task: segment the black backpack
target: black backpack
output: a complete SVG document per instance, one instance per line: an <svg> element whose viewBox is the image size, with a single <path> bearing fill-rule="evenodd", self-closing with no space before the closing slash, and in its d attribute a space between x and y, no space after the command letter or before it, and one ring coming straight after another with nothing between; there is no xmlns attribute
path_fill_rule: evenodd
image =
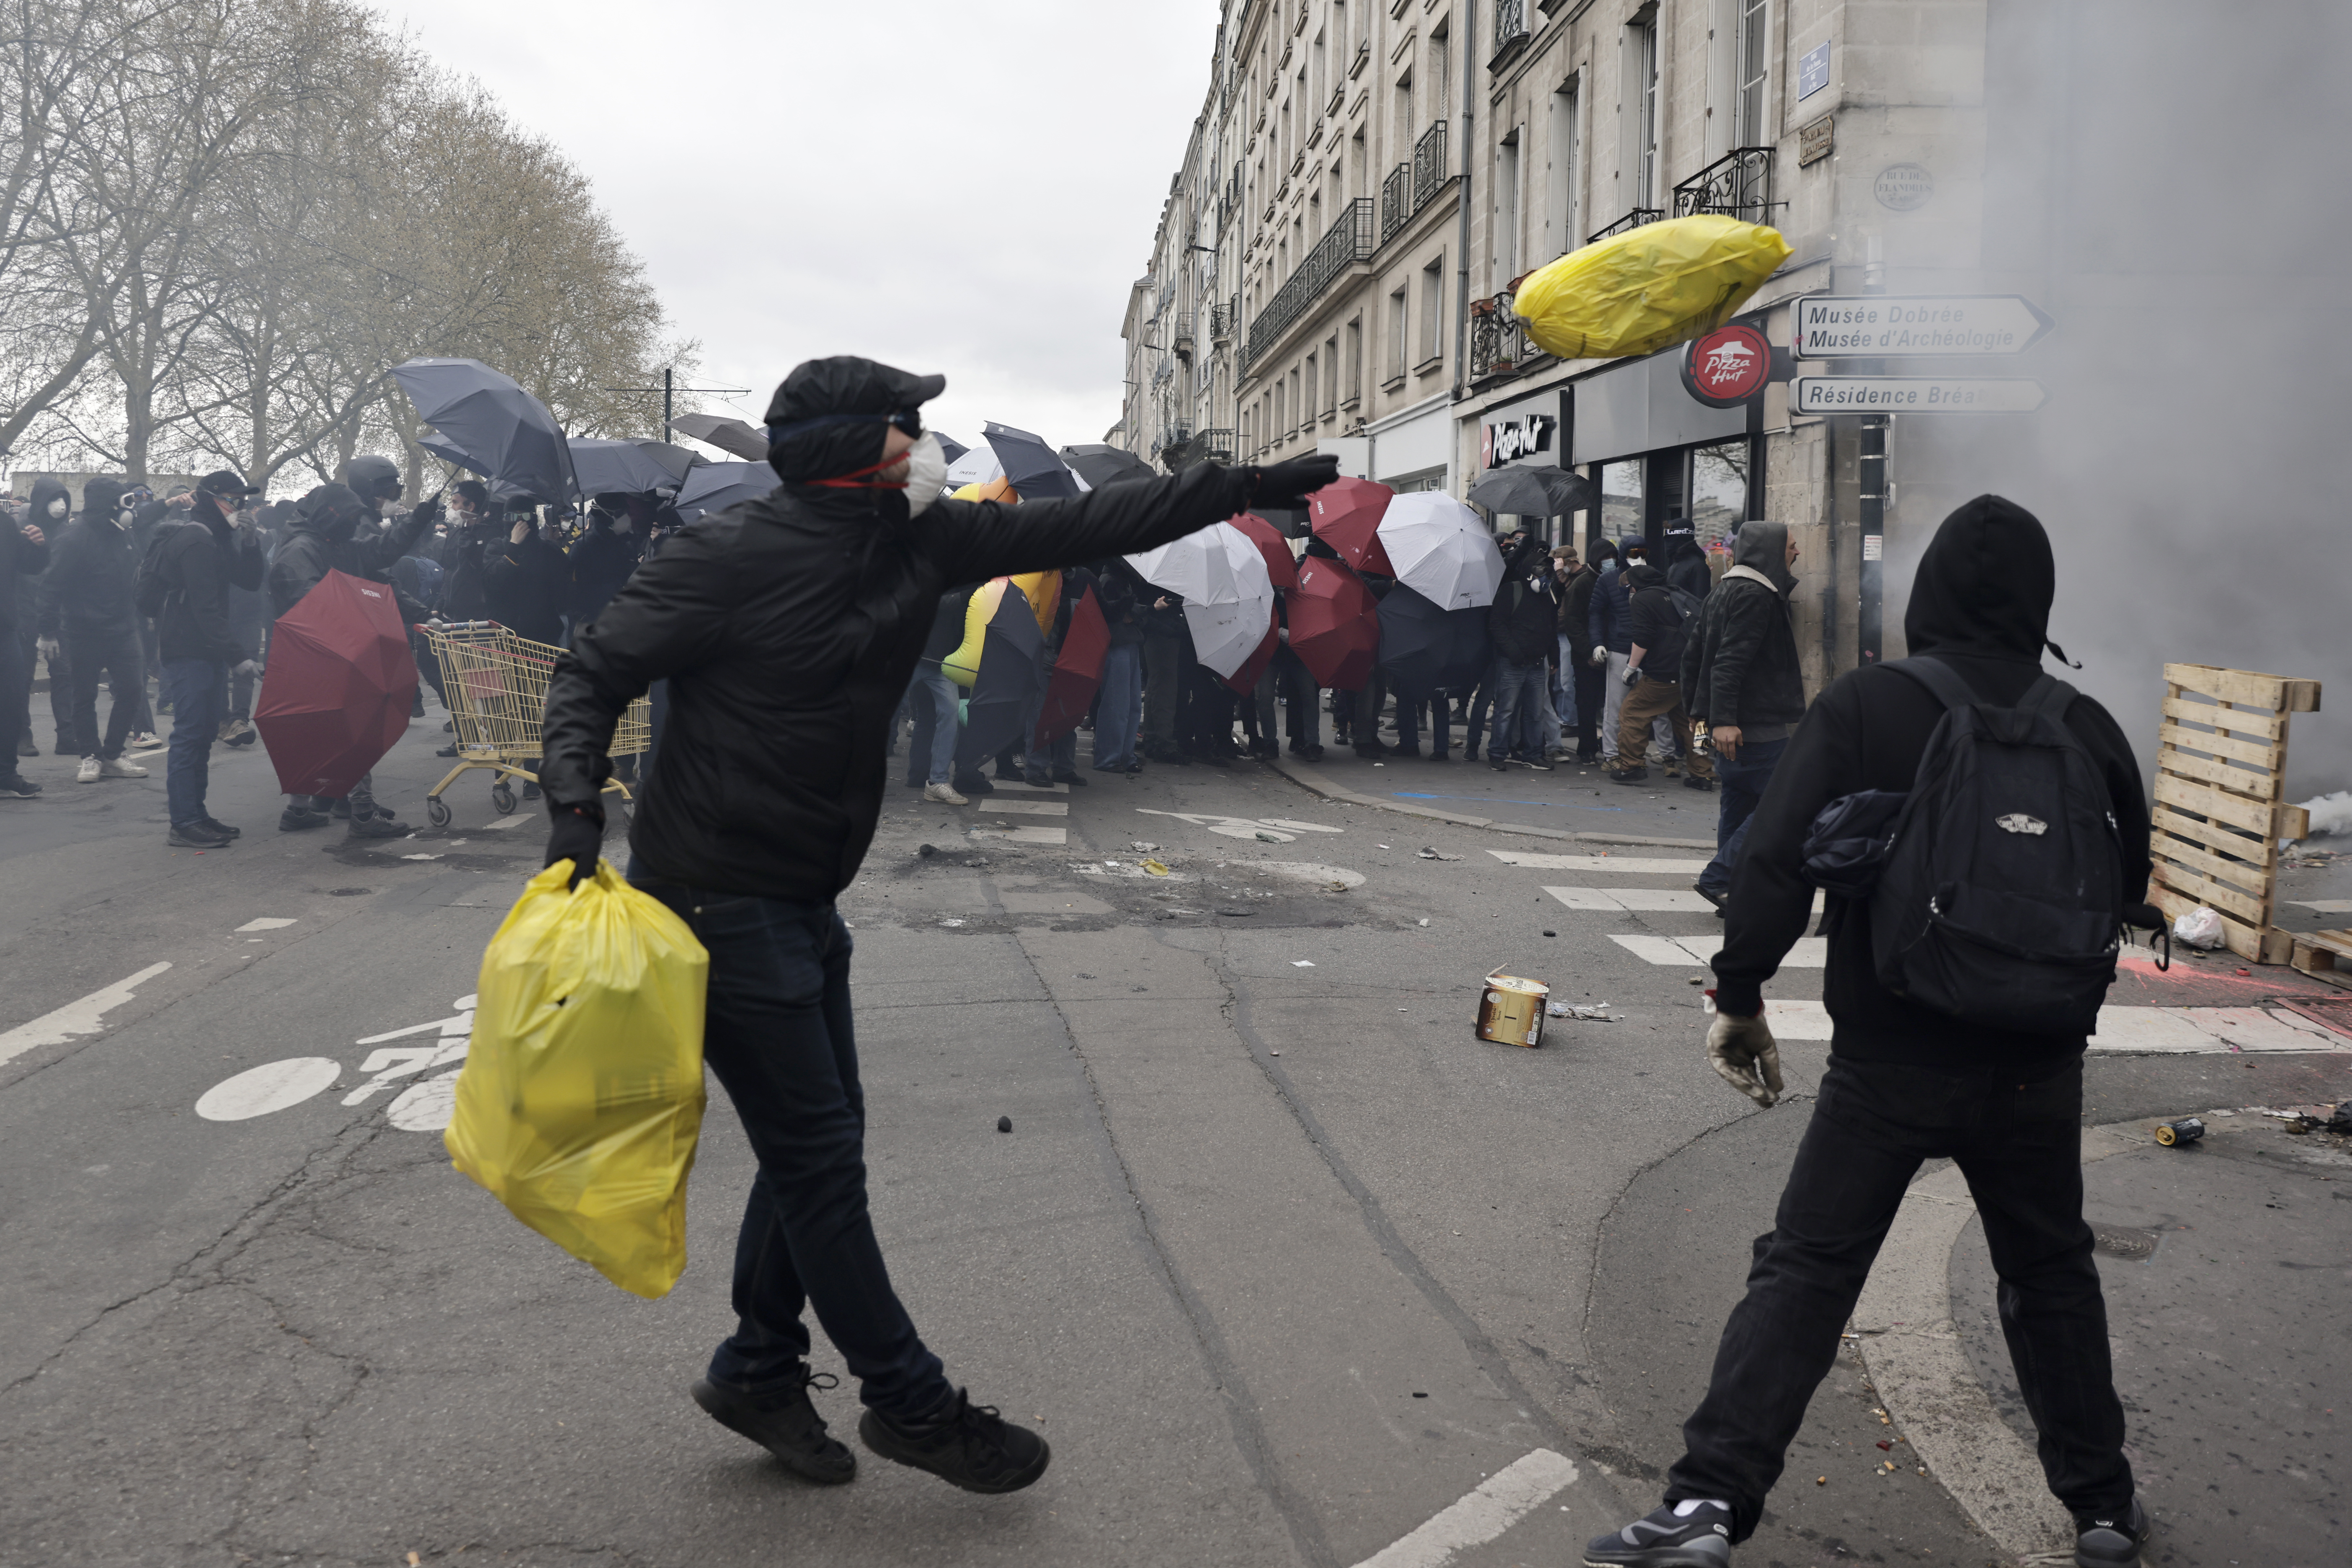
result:
<svg viewBox="0 0 2352 1568"><path fill-rule="evenodd" d="M2044 672L2011 709L1987 704L1948 667L1924 656L1887 664L1927 687L1947 709L1927 745L1870 897L1871 936L1880 984L1930 1010L1991 1028L2055 1035L2089 1035L2115 973L2122 920L2123 855L2107 788L2095 764L2063 721L2078 692Z"/></svg>
<svg viewBox="0 0 2352 1568"><path fill-rule="evenodd" d="M135 569L133 586L134 605L140 616L150 618L160 616L173 585L164 580L161 562L165 542L177 528L187 524L166 521L159 524L151 534L145 552Z"/></svg>

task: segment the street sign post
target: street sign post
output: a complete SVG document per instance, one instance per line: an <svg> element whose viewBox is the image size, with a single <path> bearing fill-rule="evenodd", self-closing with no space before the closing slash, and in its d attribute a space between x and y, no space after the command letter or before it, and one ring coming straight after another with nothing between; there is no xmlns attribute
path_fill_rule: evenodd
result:
<svg viewBox="0 0 2352 1568"><path fill-rule="evenodd" d="M2051 318L2021 295L1887 296L1810 295L1792 301L1791 350L1797 358L1971 358L2017 353L2035 342L2054 325Z"/></svg>
<svg viewBox="0 0 2352 1568"><path fill-rule="evenodd" d="M1801 415L1973 414L2027 413L2039 408L2046 395L2041 384L2033 380L1915 376L1904 377L1830 374L1796 376L1791 382L1790 412Z"/></svg>

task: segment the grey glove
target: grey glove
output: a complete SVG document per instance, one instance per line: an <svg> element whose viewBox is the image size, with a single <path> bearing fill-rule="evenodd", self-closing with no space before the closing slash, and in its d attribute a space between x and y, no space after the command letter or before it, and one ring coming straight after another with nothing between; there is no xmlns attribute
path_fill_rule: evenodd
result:
<svg viewBox="0 0 2352 1568"><path fill-rule="evenodd" d="M1629 665L1622 679L1624 685L1630 688L1638 685L1643 677L1640 667Z"/></svg>
<svg viewBox="0 0 2352 1568"><path fill-rule="evenodd" d="M1709 1064L1727 1082L1764 1108L1773 1107L1783 1088L1776 1042L1761 1015L1745 1018L1717 1012L1707 1034L1706 1044Z"/></svg>
<svg viewBox="0 0 2352 1568"><path fill-rule="evenodd" d="M60 644L58 638L51 637L41 637L37 639L37 651L41 658L54 661L59 655Z"/></svg>
<svg viewBox="0 0 2352 1568"><path fill-rule="evenodd" d="M1597 668L1606 668L1608 653L1606 645L1595 645L1589 662L1591 667Z"/></svg>
<svg viewBox="0 0 2352 1568"><path fill-rule="evenodd" d="M250 677L258 677L262 672L262 667L256 659L247 658L231 667L229 673L233 676Z"/></svg>

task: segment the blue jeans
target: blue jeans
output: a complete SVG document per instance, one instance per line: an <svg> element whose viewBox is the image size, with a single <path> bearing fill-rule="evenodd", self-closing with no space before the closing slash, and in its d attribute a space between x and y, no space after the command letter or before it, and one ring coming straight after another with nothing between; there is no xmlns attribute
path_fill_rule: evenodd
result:
<svg viewBox="0 0 2352 1568"><path fill-rule="evenodd" d="M1108 647L1101 677L1094 737L1094 765L1097 771L1127 772L1136 762L1137 729L1142 683L1141 644L1114 644Z"/></svg>
<svg viewBox="0 0 2352 1568"><path fill-rule="evenodd" d="M209 754L227 710L226 665L208 659L165 659L163 668L163 690L173 710L173 724L169 742L166 773L168 812L173 827L184 827L205 821Z"/></svg>
<svg viewBox="0 0 2352 1568"><path fill-rule="evenodd" d="M1501 760L1509 755L1540 757L1539 745L1532 747L1520 731L1522 719L1532 716L1535 705L1541 703L1548 666L1541 658L1523 664L1498 658L1489 668L1486 684L1494 700L1493 725L1488 742L1489 762Z"/></svg>
<svg viewBox="0 0 2352 1568"><path fill-rule="evenodd" d="M935 662L919 663L900 707L913 715L908 763L908 782L916 782L916 773L922 773L924 783L944 784L950 781L957 736L958 703L962 692Z"/></svg>
<svg viewBox="0 0 2352 1568"><path fill-rule="evenodd" d="M649 880L641 889L667 904L691 926L709 954L704 1057L732 1100L759 1163L739 1236L732 1283L738 1327L713 1354L709 1377L760 1399L793 1391L812 1342L802 1313L808 1305L861 1384L863 1401L887 1415L910 1417L934 1406L950 1393L940 1361L922 1342L888 1279L868 1210L863 1148L865 1112L855 1046L849 981L852 939L832 904L717 893Z"/></svg>
<svg viewBox="0 0 2352 1568"><path fill-rule="evenodd" d="M1727 895L1744 844L1747 826L1789 742L1784 738L1773 742L1742 743L1736 759L1717 752L1714 768L1719 784L1718 849L1697 880L1701 889L1720 896Z"/></svg>

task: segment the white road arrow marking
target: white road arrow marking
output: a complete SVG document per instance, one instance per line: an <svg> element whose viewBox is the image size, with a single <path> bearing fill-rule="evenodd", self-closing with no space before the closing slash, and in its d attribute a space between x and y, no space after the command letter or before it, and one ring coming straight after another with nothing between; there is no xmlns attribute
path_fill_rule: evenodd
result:
<svg viewBox="0 0 2352 1568"><path fill-rule="evenodd" d="M1557 1452L1539 1448L1528 1454L1481 1483L1478 1487L1405 1536L1358 1564L1356 1568L1442 1568L1463 1552L1496 1539L1579 1477L1574 1463Z"/></svg>

